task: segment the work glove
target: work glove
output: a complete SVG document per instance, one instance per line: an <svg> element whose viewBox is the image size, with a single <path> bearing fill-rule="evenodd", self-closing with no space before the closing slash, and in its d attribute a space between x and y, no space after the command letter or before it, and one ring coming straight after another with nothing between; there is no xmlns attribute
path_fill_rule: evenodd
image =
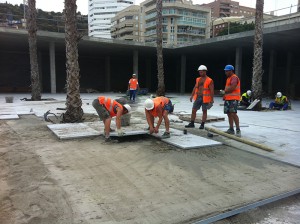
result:
<svg viewBox="0 0 300 224"><path fill-rule="evenodd" d="M120 129L117 129L118 136L124 136L125 135L125 131L124 133L121 127Z"/></svg>
<svg viewBox="0 0 300 224"><path fill-rule="evenodd" d="M225 93L225 91L223 90L221 90L219 91L221 95L224 95Z"/></svg>

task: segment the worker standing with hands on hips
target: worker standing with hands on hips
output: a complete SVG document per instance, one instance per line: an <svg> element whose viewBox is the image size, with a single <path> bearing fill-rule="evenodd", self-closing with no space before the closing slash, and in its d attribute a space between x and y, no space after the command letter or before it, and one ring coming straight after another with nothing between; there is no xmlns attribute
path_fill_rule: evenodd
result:
<svg viewBox="0 0 300 224"><path fill-rule="evenodd" d="M197 94L197 97L194 102L193 105L191 117L191 120L189 124L184 127L189 128L193 128L195 127L194 122L196 118L196 113L201 107L202 105L202 121L200 126L199 129L204 129L204 127L207 117L207 110L211 108L213 106L214 100L214 84L213 80L209 77L207 75L207 67L204 65L200 65L198 69L200 75L199 80L197 77L196 82L190 98L191 103L194 97L194 94Z"/></svg>
<svg viewBox="0 0 300 224"><path fill-rule="evenodd" d="M105 141L110 141L110 132L113 131L110 127L112 117L116 117L116 124L118 136L122 136L125 134L122 129L121 126L121 116L130 112L131 111L131 107L127 104L122 105L115 100L112 99L108 97L103 96L99 96L98 98L94 100L92 104L95 109L97 112L100 118L100 120L102 120L104 124L104 129Z"/></svg>
<svg viewBox="0 0 300 224"><path fill-rule="evenodd" d="M170 99L166 97L162 96L151 99L147 99L144 104L145 106L145 113L148 125L149 125L149 134L157 133L159 132L159 128L162 122L163 119L165 123L165 129L166 129L161 138L170 138L170 130L169 132L170 122L168 116L168 114L173 112L174 108ZM158 121L155 127L154 124L154 118L158 116Z"/></svg>
<svg viewBox="0 0 300 224"><path fill-rule="evenodd" d="M138 78L137 80L136 75L137 74L133 74L131 79L129 80L128 84L128 88L130 96L130 101L135 102L136 93L139 88Z"/></svg>
<svg viewBox="0 0 300 224"><path fill-rule="evenodd" d="M239 104L240 96L240 81L238 77L234 72L234 67L231 65L226 65L224 69L227 78L225 88L225 90L220 90L220 94L224 94L223 98L225 102L224 103L224 114L227 114L229 122L229 128L226 132L226 133L231 134L235 134L234 128L233 127L233 123L235 123L236 129L236 136L241 137L241 132L239 122L239 118L237 114L238 102Z"/></svg>

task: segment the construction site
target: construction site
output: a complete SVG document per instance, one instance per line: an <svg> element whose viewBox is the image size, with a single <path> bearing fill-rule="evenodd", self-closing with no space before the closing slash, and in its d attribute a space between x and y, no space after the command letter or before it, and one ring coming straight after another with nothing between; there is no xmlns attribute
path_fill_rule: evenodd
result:
<svg viewBox="0 0 300 224"><path fill-rule="evenodd" d="M151 94L137 96L136 103L131 104L132 110L128 124L123 127L128 136L114 137L112 142L105 142L103 134L103 125L91 104L94 99L101 95L117 98L126 96L121 93L81 94L84 113L84 123L60 124L60 117L65 106L65 94L43 94L43 101L23 101L29 94L1 94L0 99L2 106L0 110L1 140L0 155L0 223L6 224L17 223L149 223L216 223L220 224L235 223L297 223L300 218L300 199L299 144L300 106L299 101L292 101L292 110L282 111L239 111L242 138L230 137L221 134L228 128L227 117L223 114L222 97L216 97L214 105L208 112L208 120L205 130L200 130L198 121L202 112L197 113L196 127L188 130L184 134L185 119L190 116L192 104L189 100L189 95L168 94L175 106L174 113L169 115L172 136L168 139L159 139L164 129L163 125L158 134L148 135L143 103ZM267 98L263 100L265 104L273 100Z"/></svg>

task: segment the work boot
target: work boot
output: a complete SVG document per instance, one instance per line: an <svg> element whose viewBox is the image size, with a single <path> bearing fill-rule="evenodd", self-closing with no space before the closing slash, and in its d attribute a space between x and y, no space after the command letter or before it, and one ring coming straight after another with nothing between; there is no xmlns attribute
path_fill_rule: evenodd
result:
<svg viewBox="0 0 300 224"><path fill-rule="evenodd" d="M105 142L111 142L112 139L109 137L105 137Z"/></svg>
<svg viewBox="0 0 300 224"><path fill-rule="evenodd" d="M241 133L240 129L236 129L236 135L237 137L241 137Z"/></svg>
<svg viewBox="0 0 300 224"><path fill-rule="evenodd" d="M225 133L234 135L235 133L234 129L230 128L226 131L225 132Z"/></svg>
<svg viewBox="0 0 300 224"><path fill-rule="evenodd" d="M199 128L200 129L204 129L204 122L202 122Z"/></svg>
<svg viewBox="0 0 300 224"><path fill-rule="evenodd" d="M163 139L170 138L170 133L168 132L164 132L162 136L160 137Z"/></svg>
<svg viewBox="0 0 300 224"><path fill-rule="evenodd" d="M194 128L195 127L194 122L191 122L187 125L184 126L187 128Z"/></svg>

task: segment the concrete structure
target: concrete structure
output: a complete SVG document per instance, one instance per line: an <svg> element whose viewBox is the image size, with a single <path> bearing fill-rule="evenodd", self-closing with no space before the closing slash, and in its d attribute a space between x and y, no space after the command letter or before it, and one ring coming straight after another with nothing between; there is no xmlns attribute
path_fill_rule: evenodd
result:
<svg viewBox="0 0 300 224"><path fill-rule="evenodd" d="M124 9L116 14L111 20L112 25L111 30L111 37L114 39L128 40L135 41L140 41L141 34L140 23L140 7L136 5L132 5Z"/></svg>
<svg viewBox="0 0 300 224"><path fill-rule="evenodd" d="M210 3L200 5L203 6L210 7L211 9L212 17L214 18L223 17L238 16L251 17L255 15L255 8L252 8L244 6L239 5L239 2L235 1L227 0L216 0Z"/></svg>
<svg viewBox="0 0 300 224"><path fill-rule="evenodd" d="M114 17L116 13L133 4L134 2L131 0L89 0L88 5L89 3L88 22L89 32L89 36L93 37L110 38L111 38L110 32L111 24L111 18L113 18Z"/></svg>
<svg viewBox="0 0 300 224"><path fill-rule="evenodd" d="M216 90L224 88L225 83L224 66L229 63L235 65L237 74L241 79L241 87L243 92L251 87L254 30L245 32L196 41L187 45L167 47L164 48L164 64L165 84L167 92L178 92L182 93L191 92L198 74L197 69L200 64L205 64L209 70L209 76L213 78ZM137 42L85 37L78 43L80 71L81 76L80 83L82 90L92 88L101 91L111 91L122 92L127 90L128 81L133 72L139 74L140 88L148 88L150 92L157 89L156 56L156 48L154 44ZM263 75L262 79L264 92L273 96L279 90L286 95L294 97L300 97L300 51L300 12L289 16L285 16L279 21L279 17L264 28ZM0 65L1 69L0 78L0 92L21 92L30 91L30 66L28 50L28 40L26 31L0 28ZM63 92L66 78L65 61L65 43L64 34L39 31L37 36L39 66L43 92Z"/></svg>
<svg viewBox="0 0 300 224"><path fill-rule="evenodd" d="M210 34L210 28L209 30L210 22L210 9L196 5L192 5L192 1L182 0L167 0L163 2L163 43L169 45L177 45L184 44L188 42L198 41L202 39L209 38ZM143 17L142 21L143 27L142 29L143 31L142 41L149 43L156 42L156 19L157 15L156 10L156 0L146 0L140 4Z"/></svg>

